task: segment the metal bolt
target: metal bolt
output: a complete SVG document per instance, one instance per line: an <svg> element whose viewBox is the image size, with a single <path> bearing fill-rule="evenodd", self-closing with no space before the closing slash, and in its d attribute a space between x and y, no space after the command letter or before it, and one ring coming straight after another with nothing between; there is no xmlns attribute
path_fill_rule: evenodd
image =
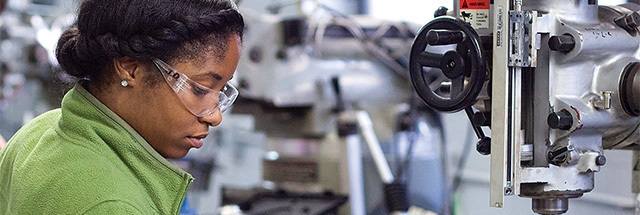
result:
<svg viewBox="0 0 640 215"><path fill-rule="evenodd" d="M633 12L626 15L625 18L627 22L628 27L632 28L636 28L640 26L640 14L637 12Z"/></svg>
<svg viewBox="0 0 640 215"><path fill-rule="evenodd" d="M569 52L574 49L575 45L575 39L570 35L562 35L560 36L554 36L549 39L549 46L551 50L555 51L564 52L564 53Z"/></svg>
<svg viewBox="0 0 640 215"><path fill-rule="evenodd" d="M600 155L596 157L596 165L600 166L604 166L606 163L606 157L602 155Z"/></svg>
<svg viewBox="0 0 640 215"><path fill-rule="evenodd" d="M638 26L639 28L640 24L640 14L637 12L631 12L615 19L614 20L615 23L619 26L623 28L628 31L635 31Z"/></svg>

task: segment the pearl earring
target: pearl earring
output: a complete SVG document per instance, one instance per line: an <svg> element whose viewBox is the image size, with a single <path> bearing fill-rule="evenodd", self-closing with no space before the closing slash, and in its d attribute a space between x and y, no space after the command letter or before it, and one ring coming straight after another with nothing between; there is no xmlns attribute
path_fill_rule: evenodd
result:
<svg viewBox="0 0 640 215"><path fill-rule="evenodd" d="M129 83L125 80L124 79L121 83L121 84L123 87L127 87Z"/></svg>

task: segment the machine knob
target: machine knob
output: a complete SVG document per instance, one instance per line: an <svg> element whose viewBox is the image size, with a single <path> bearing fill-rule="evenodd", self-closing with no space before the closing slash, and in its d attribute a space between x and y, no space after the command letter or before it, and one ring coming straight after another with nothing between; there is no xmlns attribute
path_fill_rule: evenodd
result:
<svg viewBox="0 0 640 215"><path fill-rule="evenodd" d="M571 113L565 109L562 110L562 111L549 114L548 119L548 124L551 128L556 129L564 130L568 130L572 127L573 123L573 119Z"/></svg>
<svg viewBox="0 0 640 215"><path fill-rule="evenodd" d="M434 16L435 18L446 15L448 11L448 8L443 6L441 6L435 11Z"/></svg>
<svg viewBox="0 0 640 215"><path fill-rule="evenodd" d="M487 137L483 137L477 142L476 149L478 152L479 153L483 155L487 155L491 154L491 138Z"/></svg>
<svg viewBox="0 0 640 215"><path fill-rule="evenodd" d="M562 35L560 36L552 36L549 40L549 46L551 50L565 53L569 52L574 49L575 45L575 39L570 35Z"/></svg>
<svg viewBox="0 0 640 215"><path fill-rule="evenodd" d="M640 26L640 14L637 12L630 12L623 16L619 17L614 20L617 25L629 31L635 31L636 28Z"/></svg>

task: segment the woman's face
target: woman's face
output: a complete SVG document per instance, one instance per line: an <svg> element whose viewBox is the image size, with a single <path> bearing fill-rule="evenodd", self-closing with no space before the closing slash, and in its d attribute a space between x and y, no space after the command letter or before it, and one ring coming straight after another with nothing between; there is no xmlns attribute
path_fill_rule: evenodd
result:
<svg viewBox="0 0 640 215"><path fill-rule="evenodd" d="M220 110L216 109L211 116L196 117L187 109L180 99L168 84L163 80L149 89L140 91L138 101L145 101L140 104L138 117L129 123L143 136L156 151L166 158L183 158L191 148L199 148L203 145L202 141L208 134L209 126L217 126L222 120ZM240 37L232 36L228 41L226 53L222 61L216 51L208 51L203 58L170 64L174 69L200 84L215 90L222 89L233 75L238 64L241 41ZM150 67L151 71L146 72L161 72L155 67Z"/></svg>

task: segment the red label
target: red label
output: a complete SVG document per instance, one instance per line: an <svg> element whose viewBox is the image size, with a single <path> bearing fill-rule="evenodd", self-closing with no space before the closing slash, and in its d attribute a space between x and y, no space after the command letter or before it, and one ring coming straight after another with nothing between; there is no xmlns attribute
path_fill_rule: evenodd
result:
<svg viewBox="0 0 640 215"><path fill-rule="evenodd" d="M460 0L460 9L463 10L486 10L490 9L490 0Z"/></svg>

